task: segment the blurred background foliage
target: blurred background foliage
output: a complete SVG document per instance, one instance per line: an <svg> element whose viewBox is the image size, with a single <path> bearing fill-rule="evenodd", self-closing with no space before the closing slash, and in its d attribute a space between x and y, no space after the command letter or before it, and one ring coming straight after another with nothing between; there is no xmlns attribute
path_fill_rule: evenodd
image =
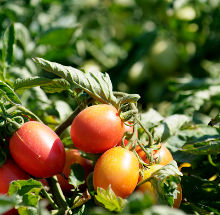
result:
<svg viewBox="0 0 220 215"><path fill-rule="evenodd" d="M6 29L11 23L15 23L16 44L14 48L14 59L7 67L7 79L12 81L16 78L20 78L39 74L38 70L30 59L36 56L86 70L98 69L109 73L114 86L114 90L124 91L130 93L139 93L141 97L141 106L144 110L149 107L155 107L164 115L186 111L192 114L194 109L198 110L202 109L205 102L210 103L207 95L205 99L195 93L202 88L208 90L212 84L219 86L220 66L219 58L220 40L220 4L219 0L198 0L194 1L182 0L175 1L167 0L113 0L83 0L0 0L0 26L1 38ZM214 101L207 105L202 112L208 113L213 117L218 112L219 102ZM175 98L177 102L181 98L182 104L172 109L170 102ZM34 90L33 94L38 94L42 101L47 102L43 92ZM196 106L196 99L204 103ZM0 42L0 49L4 46ZM186 105L193 108L186 108ZM25 100L29 97L25 95ZM40 74L46 76L49 74Z"/></svg>

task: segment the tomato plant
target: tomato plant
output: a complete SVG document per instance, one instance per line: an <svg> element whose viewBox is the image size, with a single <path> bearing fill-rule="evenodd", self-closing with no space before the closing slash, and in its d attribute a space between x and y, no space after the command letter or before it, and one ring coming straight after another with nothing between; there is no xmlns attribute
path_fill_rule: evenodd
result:
<svg viewBox="0 0 220 215"><path fill-rule="evenodd" d="M159 149L154 151L153 153L153 157L157 162L158 160L158 164L163 165L165 165L169 163L173 160L173 157L171 153L164 144L160 144L158 145ZM141 146L137 146L136 150L139 156L147 163L149 163L148 157L146 160L146 155L144 151L139 147Z"/></svg>
<svg viewBox="0 0 220 215"><path fill-rule="evenodd" d="M119 143L122 138L124 131L124 125L122 121L119 116L119 114L115 107L112 106L112 105L100 104L98 105L90 106L79 113L75 118L72 123L71 128L71 137L74 144L77 148L85 152L92 153L101 153L114 146Z"/></svg>
<svg viewBox="0 0 220 215"><path fill-rule="evenodd" d="M59 137L47 126L42 123L35 121L30 121L23 124L13 135L10 140L9 144L10 152L12 156L18 165L27 172L35 177L44 178L50 177L54 175L62 172L64 166L65 160L65 152L64 147Z"/></svg>
<svg viewBox="0 0 220 215"><path fill-rule="evenodd" d="M94 171L93 180L94 188L96 189L99 187L106 189L111 185L111 187L115 194L123 198L128 197L134 190L137 184L139 175L139 163L136 157L132 152L128 150L118 146L110 149L103 154L98 160L95 166Z"/></svg>
<svg viewBox="0 0 220 215"><path fill-rule="evenodd" d="M92 165L90 161L82 157L80 153L77 149L70 149L66 151L66 159L64 168L62 172L63 173L65 177L64 177L61 175L57 175L58 180L61 187L64 192L69 192L72 188L73 190L73 185L71 185L68 183L68 179L70 172L70 168L72 164L76 163L80 164L83 168L85 173L85 177L89 176L88 175L92 170Z"/></svg>

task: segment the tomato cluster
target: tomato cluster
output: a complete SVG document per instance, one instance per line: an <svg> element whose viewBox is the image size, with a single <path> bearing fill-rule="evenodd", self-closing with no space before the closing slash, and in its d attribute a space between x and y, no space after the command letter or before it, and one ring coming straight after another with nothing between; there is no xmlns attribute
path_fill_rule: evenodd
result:
<svg viewBox="0 0 220 215"><path fill-rule="evenodd" d="M7 194L10 182L14 180L27 179L31 177L41 178L48 178L56 175L59 183L62 189L65 194L70 194L74 186L69 183L69 177L72 164L77 163L81 165L84 170L86 179L89 173L93 171L93 185L95 190L101 188L106 189L110 187L116 195L121 197L126 198L136 189L138 182L150 177L152 173L173 160L171 153L163 144L159 144L153 155L154 160L160 164L154 164L144 172L143 177L140 177L140 157L146 164L150 164L145 153L138 145L135 149L137 156L127 147L121 146L123 135L127 132L133 133L133 128L132 124L128 125L121 120L118 110L113 105L101 104L86 107L77 115L72 122L70 133L73 144L77 149L69 149L65 151L64 146L59 137L56 133L43 123L31 120L23 124L11 137L9 143L10 155L12 159L8 159L0 169L0 194ZM141 192L150 192L155 199L157 195L148 181L138 188ZM81 156L81 152L100 155L98 159L94 164L89 160ZM179 193L178 198L175 202L174 207L178 207L182 199L181 186L179 186ZM128 145L128 140L124 139L124 145Z"/></svg>

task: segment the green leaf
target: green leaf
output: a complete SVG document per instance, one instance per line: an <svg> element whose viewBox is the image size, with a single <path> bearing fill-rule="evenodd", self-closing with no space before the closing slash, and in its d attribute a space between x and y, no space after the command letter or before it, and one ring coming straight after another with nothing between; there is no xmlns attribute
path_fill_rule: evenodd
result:
<svg viewBox="0 0 220 215"><path fill-rule="evenodd" d="M220 112L216 117L212 119L209 123L210 126L213 126L217 124L220 124Z"/></svg>
<svg viewBox="0 0 220 215"><path fill-rule="evenodd" d="M10 196L14 195L16 199L17 203L17 205L31 207L37 207L40 199L40 195L39 194L42 188L43 188L42 183L33 179L28 179L30 180L22 180L12 181L10 184L9 188L9 192L8 192Z"/></svg>
<svg viewBox="0 0 220 215"><path fill-rule="evenodd" d="M9 65L11 64L13 56L13 47L15 40L15 35L14 24L11 24L6 30L4 34L3 40L3 44L2 57L3 63L7 63Z"/></svg>
<svg viewBox="0 0 220 215"><path fill-rule="evenodd" d="M215 154L219 154L220 152L220 134L217 138L211 137L204 137L205 140L202 141L198 139L196 142L189 144L184 145L182 151L194 154L202 155Z"/></svg>
<svg viewBox="0 0 220 215"><path fill-rule="evenodd" d="M155 138L159 138L163 141L167 139L169 137L175 135L180 128L185 124L190 121L190 118L185 115L177 114L170 116L166 118L165 119L162 124L155 128L154 131L154 136Z"/></svg>
<svg viewBox="0 0 220 215"><path fill-rule="evenodd" d="M21 23L14 23L15 31L15 39L21 43L25 51L27 51L27 48L30 43L31 39L30 38L30 34L27 28Z"/></svg>
<svg viewBox="0 0 220 215"><path fill-rule="evenodd" d="M141 121L146 128L150 128L156 125L159 125L157 124L165 118L161 116L160 113L155 110L151 108L146 112L142 113L141 112L140 118L141 116Z"/></svg>
<svg viewBox="0 0 220 215"><path fill-rule="evenodd" d="M13 208L15 204L14 198L13 197L9 197L5 195L0 195L0 214L2 214L7 211Z"/></svg>
<svg viewBox="0 0 220 215"><path fill-rule="evenodd" d="M8 85L0 80L0 93L2 93L5 98L9 101L16 104L21 104L21 102L17 95L15 93L13 89Z"/></svg>
<svg viewBox="0 0 220 215"><path fill-rule="evenodd" d="M38 41L38 44L43 44L57 46L62 46L67 44L71 39L73 35L73 34L78 27L78 24L77 26L69 28L62 27L56 28L52 28L45 32L41 35Z"/></svg>
<svg viewBox="0 0 220 215"><path fill-rule="evenodd" d="M71 167L69 178L69 184L73 185L76 190L80 185L81 185L85 183L85 173L83 168L80 164L76 163L74 163Z"/></svg>
<svg viewBox="0 0 220 215"><path fill-rule="evenodd" d="M123 199L120 197L116 196L114 192L113 191L110 186L109 186L107 190L105 190L102 188L98 187L97 190L97 195L95 195L95 199L104 207L110 211L121 212L125 205L127 201L128 200Z"/></svg>
<svg viewBox="0 0 220 215"><path fill-rule="evenodd" d="M176 161L173 160L173 161L158 170L151 175L150 180L154 188L157 192L159 196L159 201L163 203L163 202L167 203L171 206L173 205L174 201L177 197L178 192L177 188L180 181L180 176L182 176L182 174L178 169L178 167Z"/></svg>
<svg viewBox="0 0 220 215"><path fill-rule="evenodd" d="M61 92L70 88L70 85L66 80L62 79L51 79L40 77L29 77L31 78L21 79L17 79L14 83L14 89L17 90L21 90L28 89L34 87L41 86L42 89L47 93L52 93Z"/></svg>
<svg viewBox="0 0 220 215"><path fill-rule="evenodd" d="M77 87L83 90L95 99L101 102L102 103L109 103L116 104L116 99L114 95L113 94L112 88L112 84L108 74L106 73L102 73L98 71L94 72L84 72L71 67L61 65L61 64L56 63L45 60L41 58L33 58L34 62L40 66L43 69L49 72L51 72L63 78Z"/></svg>

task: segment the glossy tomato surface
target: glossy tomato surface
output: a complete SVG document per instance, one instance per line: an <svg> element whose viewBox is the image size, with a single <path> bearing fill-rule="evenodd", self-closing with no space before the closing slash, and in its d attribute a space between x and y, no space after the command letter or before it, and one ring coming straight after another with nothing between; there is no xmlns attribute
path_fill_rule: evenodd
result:
<svg viewBox="0 0 220 215"><path fill-rule="evenodd" d="M173 159L173 157L171 153L164 144L159 144L158 148L160 149L154 151L153 156L155 160L156 158L156 161L160 161L157 163L161 165L166 165L172 161ZM150 160L146 159L146 155L142 149L141 149L139 145L136 149L137 152L140 157L147 163L149 163L149 161Z"/></svg>
<svg viewBox="0 0 220 215"><path fill-rule="evenodd" d="M124 131L124 124L120 118L117 109L111 105L103 104L94 105L87 108L80 112L75 118L72 123L71 128L71 137L74 145L79 149L85 152L92 153L102 153L116 145L121 141Z"/></svg>
<svg viewBox="0 0 220 215"><path fill-rule="evenodd" d="M89 173L93 170L92 165L90 161L82 157L80 153L77 149L70 149L66 151L66 159L64 168L62 172L65 176L66 177L60 176L62 175L57 175L58 180L63 191L67 193L68 191L69 193L72 188L73 190L73 185L71 185L68 183L68 179L70 172L70 168L72 164L76 163L80 164L83 168L85 173L85 178L87 177Z"/></svg>
<svg viewBox="0 0 220 215"><path fill-rule="evenodd" d="M0 168L0 194L6 194L8 191L10 182L14 181L15 180L19 180L28 179L29 177L27 173L26 173L21 169L11 160L7 160Z"/></svg>
<svg viewBox="0 0 220 215"><path fill-rule="evenodd" d="M130 151L121 147L114 147L105 152L98 160L95 166L93 177L93 182L94 188L100 187L106 190L110 185L115 194L120 197L125 198L129 196L134 190L137 184L139 175L139 162L135 155Z"/></svg>
<svg viewBox="0 0 220 215"><path fill-rule="evenodd" d="M42 123L35 121L30 121L23 124L20 129L15 132L10 140L9 146L11 155L17 164L28 173L36 177L43 178L47 178L62 172L64 166L65 160L65 152L64 147L60 139L56 133L51 129L47 126Z"/></svg>

